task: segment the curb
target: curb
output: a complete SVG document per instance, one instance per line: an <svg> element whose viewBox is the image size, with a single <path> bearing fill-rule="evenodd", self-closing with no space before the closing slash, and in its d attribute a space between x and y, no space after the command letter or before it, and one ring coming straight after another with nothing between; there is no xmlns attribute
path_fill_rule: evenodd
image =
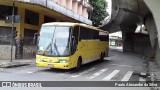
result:
<svg viewBox="0 0 160 90"><path fill-rule="evenodd" d="M17 63L10 63L2 64L1 63L0 68L8 68L17 67L31 65L28 63L19 63L15 62Z"/></svg>

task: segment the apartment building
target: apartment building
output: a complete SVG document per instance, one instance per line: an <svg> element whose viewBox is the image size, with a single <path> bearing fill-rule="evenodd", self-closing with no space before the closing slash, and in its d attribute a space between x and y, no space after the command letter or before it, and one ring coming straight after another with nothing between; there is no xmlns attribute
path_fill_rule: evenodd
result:
<svg viewBox="0 0 160 90"><path fill-rule="evenodd" d="M12 37L11 39L12 24L8 23L5 22L6 16L11 15L12 15L13 7L13 2L14 4L14 14L16 15L20 15L21 17L21 19L19 23L15 23L14 26L14 31L15 29L18 33L18 36L14 39L13 58L17 59L24 58L34 58L35 56L36 47L33 44L33 38L35 33L39 32L40 28L43 23L52 22L79 22L87 24L92 25L92 21L90 19L89 21L89 16L90 10L91 12L93 8L92 7L89 3L90 3L90 0L0 0L0 51L1 49L0 55L0 59L8 59L10 58L11 50L10 41L11 43Z"/></svg>

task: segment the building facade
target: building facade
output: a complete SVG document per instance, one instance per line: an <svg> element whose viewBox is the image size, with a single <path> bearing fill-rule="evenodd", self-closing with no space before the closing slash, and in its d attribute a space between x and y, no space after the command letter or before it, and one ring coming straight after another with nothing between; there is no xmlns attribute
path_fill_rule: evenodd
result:
<svg viewBox="0 0 160 90"><path fill-rule="evenodd" d="M26 58L34 58L35 56L36 46L33 45L33 38L35 33L39 32L40 28L43 23L52 22L78 22L87 24L92 25L92 21L90 20L89 19L89 13L92 9L92 6L89 4L90 0L0 0L0 59L10 59L11 51L11 40L15 41L14 42L13 51L13 58L17 59ZM20 15L21 19L19 23L15 23L14 26L14 31L15 29L18 33L18 37L12 39L11 36L12 28L12 24L8 23L5 22L6 16L11 15L12 15L13 7L13 2L14 4L14 15Z"/></svg>

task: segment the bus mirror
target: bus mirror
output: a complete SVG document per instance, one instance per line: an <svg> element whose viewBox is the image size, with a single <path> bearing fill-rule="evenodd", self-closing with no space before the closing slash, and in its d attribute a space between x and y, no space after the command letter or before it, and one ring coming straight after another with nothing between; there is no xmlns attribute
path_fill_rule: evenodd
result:
<svg viewBox="0 0 160 90"><path fill-rule="evenodd" d="M72 43L75 44L76 42L75 36L72 36Z"/></svg>
<svg viewBox="0 0 160 90"><path fill-rule="evenodd" d="M38 40L39 36L39 34L37 33L34 34L33 43L35 45L37 45Z"/></svg>
<svg viewBox="0 0 160 90"><path fill-rule="evenodd" d="M75 40L75 36L72 36L72 40L74 41Z"/></svg>

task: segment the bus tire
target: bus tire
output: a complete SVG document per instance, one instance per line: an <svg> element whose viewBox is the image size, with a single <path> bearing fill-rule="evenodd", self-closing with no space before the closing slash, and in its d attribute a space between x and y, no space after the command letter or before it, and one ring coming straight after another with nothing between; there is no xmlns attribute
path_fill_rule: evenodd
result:
<svg viewBox="0 0 160 90"><path fill-rule="evenodd" d="M81 57L79 57L77 63L76 69L80 69L81 65L82 65L82 61Z"/></svg>

